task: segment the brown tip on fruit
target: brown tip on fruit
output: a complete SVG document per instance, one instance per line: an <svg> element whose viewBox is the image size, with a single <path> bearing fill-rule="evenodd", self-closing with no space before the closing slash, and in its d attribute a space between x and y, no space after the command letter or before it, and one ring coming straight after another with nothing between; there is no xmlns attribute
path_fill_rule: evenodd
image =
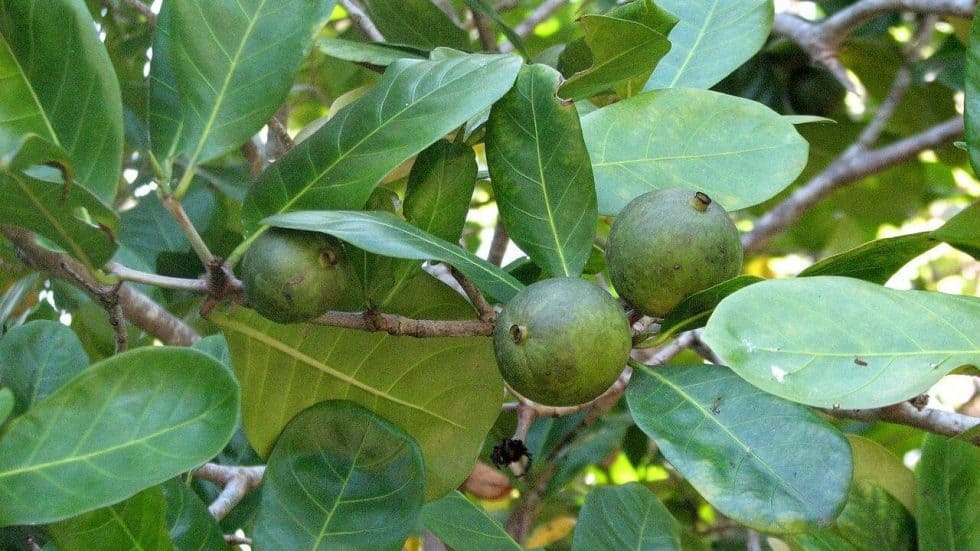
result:
<svg viewBox="0 0 980 551"><path fill-rule="evenodd" d="M526 327L514 324L509 328L509 332L512 339L515 344L521 344L527 339Z"/></svg>
<svg viewBox="0 0 980 551"><path fill-rule="evenodd" d="M705 212L710 205L712 201L710 197L706 194L700 191L695 193L695 197L692 202L692 206L699 212Z"/></svg>
<svg viewBox="0 0 980 551"><path fill-rule="evenodd" d="M324 268L328 268L334 266L337 262L337 255L333 250L327 249L321 252L319 258L320 263Z"/></svg>

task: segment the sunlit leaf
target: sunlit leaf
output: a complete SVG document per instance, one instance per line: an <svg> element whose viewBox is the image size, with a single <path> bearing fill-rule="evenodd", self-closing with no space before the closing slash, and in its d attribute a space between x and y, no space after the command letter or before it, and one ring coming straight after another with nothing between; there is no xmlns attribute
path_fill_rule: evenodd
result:
<svg viewBox="0 0 980 551"><path fill-rule="evenodd" d="M425 505L421 513L421 523L440 538L445 543L458 551L465 551L469 549L485 551L519 551L523 548L511 538L501 525L491 518L481 506L472 502L458 491L452 491L446 496Z"/></svg>

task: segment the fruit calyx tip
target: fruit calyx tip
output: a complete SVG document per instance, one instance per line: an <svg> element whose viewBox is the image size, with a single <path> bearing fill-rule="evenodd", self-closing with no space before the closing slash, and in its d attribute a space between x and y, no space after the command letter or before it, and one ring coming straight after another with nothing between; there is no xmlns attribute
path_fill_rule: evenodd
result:
<svg viewBox="0 0 980 551"><path fill-rule="evenodd" d="M699 212L705 212L712 202L711 198L706 194L699 191L695 193L694 199L692 202L692 207Z"/></svg>

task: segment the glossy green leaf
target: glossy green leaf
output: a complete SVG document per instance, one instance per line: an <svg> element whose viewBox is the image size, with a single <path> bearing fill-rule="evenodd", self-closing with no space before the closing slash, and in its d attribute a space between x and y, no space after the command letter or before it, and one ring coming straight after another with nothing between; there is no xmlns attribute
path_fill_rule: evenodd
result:
<svg viewBox="0 0 980 551"><path fill-rule="evenodd" d="M912 514L915 510L915 482L913 473L903 463L901 459L879 443L861 436L850 434L846 436L851 445L854 467L853 482L857 484L865 481L879 485L891 494Z"/></svg>
<svg viewBox="0 0 980 551"><path fill-rule="evenodd" d="M57 545L58 551L91 551L95 549L102 551L173 551L175 547L169 539L165 522L166 506L160 487L153 486L119 503L65 520L48 525L46 530L52 541Z"/></svg>
<svg viewBox="0 0 980 551"><path fill-rule="evenodd" d="M206 354L185 348L153 347L136 349L94 364L12 422L0 442L0 525L49 522L73 516L115 502L205 462L221 450L236 428L240 397L236 381L227 370Z"/></svg>
<svg viewBox="0 0 980 551"><path fill-rule="evenodd" d="M789 121L759 103L710 91L693 89L672 89L644 93L593 112L582 119L582 129L593 162L600 214L615 214L632 199L645 192L670 187L683 187L706 193L729 210L736 210L765 201L793 182L807 163L808 145Z"/></svg>
<svg viewBox="0 0 980 551"><path fill-rule="evenodd" d="M596 204L595 188L589 156L584 143L578 114L574 103L563 102L554 95L562 75L548 66L536 64L523 67L512 89L491 110L486 139L486 154L495 197L509 235L545 271L555 276L575 277L580 275L590 253L595 234Z"/></svg>
<svg viewBox="0 0 980 551"><path fill-rule="evenodd" d="M359 42L331 37L322 37L317 40L317 45L323 54L340 59L357 63L366 63L377 66L387 66L400 59L407 58L424 59L423 56L413 53L407 50L383 44Z"/></svg>
<svg viewBox="0 0 980 551"><path fill-rule="evenodd" d="M495 364L490 338L414 338L312 325L277 325L248 310L236 307L218 309L210 316L226 336L234 368L243 389L243 424L250 442L260 455L267 456L286 423L298 412L315 403L330 399L350 399L399 426L418 442L424 454L426 469L426 499L436 499L459 485L470 472L488 431L498 415L503 398L502 383ZM388 307L391 312L420 319L470 319L475 315L465 299L427 274L419 274Z"/></svg>
<svg viewBox="0 0 980 551"><path fill-rule="evenodd" d="M395 2L388 0L366 0L363 2L368 15L388 42L408 45L425 49L431 49L441 46L451 47L460 50L468 49L469 40L465 31L454 24L452 20L434 4L428 0L402 0Z"/></svg>
<svg viewBox="0 0 980 551"><path fill-rule="evenodd" d="M708 502L733 520L764 532L790 533L828 526L845 505L852 475L851 449L841 433L806 407L788 402L752 387L725 367L711 365L675 366L652 369L634 363L634 375L627 391L627 402L636 424L656 442L664 456Z"/></svg>
<svg viewBox="0 0 980 551"><path fill-rule="evenodd" d="M458 241L462 232L475 186L478 168L473 149L441 139L418 155L409 175L403 210L406 220L422 230L450 243Z"/></svg>
<svg viewBox="0 0 980 551"><path fill-rule="evenodd" d="M573 75L559 87L557 94L564 98L580 99L611 89L613 84L636 77L635 90L640 90L657 64L672 47L667 35L677 22L677 18L661 9L650 0L640 0L612 10L604 15L585 15L580 19L585 41L592 55L593 64L588 68Z"/></svg>
<svg viewBox="0 0 980 551"><path fill-rule="evenodd" d="M839 254L824 259L806 268L797 275L802 276L844 276L879 284L883 284L903 266L911 260L939 244L937 240L929 231L876 240Z"/></svg>
<svg viewBox="0 0 980 551"><path fill-rule="evenodd" d="M980 258L980 200L964 209L954 216L938 229L932 232L933 237L940 239L976 258Z"/></svg>
<svg viewBox="0 0 980 551"><path fill-rule="evenodd" d="M50 170L32 170L30 174L20 173L0 172L0 219L32 231L54 242L75 258L92 267L100 267L111 258L116 248L113 235L118 226L118 216L97 197L81 186L66 184Z"/></svg>
<svg viewBox="0 0 980 551"><path fill-rule="evenodd" d="M14 410L15 404L15 397L12 391L8 388L4 387L0 387L0 427L4 423Z"/></svg>
<svg viewBox="0 0 980 551"><path fill-rule="evenodd" d="M263 480L262 499L255 525L254 540L257 546L266 549L306 549L313 550L356 549L400 550L420 512L424 493L423 460L418 444L400 428L353 402L342 400L331 400L316 404L300 413L286 426L271 455Z"/></svg>
<svg viewBox="0 0 980 551"><path fill-rule="evenodd" d="M35 142L28 147L39 147L38 141L51 144L65 153L73 170L75 183L91 193L99 202L108 204L114 199L120 179L123 147L123 121L119 85L114 70L87 8L81 0L2 0L0 4L0 78L4 83L4 97L0 111L0 158L7 158L11 150ZM49 159L36 157L35 163Z"/></svg>
<svg viewBox="0 0 980 551"><path fill-rule="evenodd" d="M750 286L725 299L715 310L702 337L712 350L741 377L768 392L796 402L822 407L869 408L895 404L926 391L944 375L964 364L980 365L980 299L922 291L896 291L855 279L824 276L789 280L771 280Z"/></svg>
<svg viewBox="0 0 980 551"><path fill-rule="evenodd" d="M326 233L372 253L400 258L444 261L458 269L472 280L476 286L500 302L505 302L522 289L523 285L501 269L476 256L459 246L430 235L390 213L377 211L372 212L354 211L299 211L271 217L262 222L274 226Z"/></svg>
<svg viewBox="0 0 980 551"><path fill-rule="evenodd" d="M281 0L273 2L266 0L166 0L157 20L150 73L149 122L152 151L161 165L182 155L188 158L187 166L193 167L237 148L264 125L280 106L291 88L295 75L314 37L329 17L335 1Z"/></svg>
<svg viewBox="0 0 980 551"><path fill-rule="evenodd" d="M940 549L952 551L975 551L980 549L980 508L976 507L980 500L980 448L963 441L930 434L925 437L922 449L922 455L916 469L916 494L919 549Z"/></svg>
<svg viewBox="0 0 980 551"><path fill-rule="evenodd" d="M689 296L685 299L666 315L660 325L660 330L657 336L660 341L680 332L703 327L716 306L727 296L743 288L764 280L765 279L754 276L738 276Z"/></svg>
<svg viewBox="0 0 980 551"><path fill-rule="evenodd" d="M505 55L465 55L450 57L439 61L399 60L392 64L376 87L341 111L310 137L292 149L267 170L247 194L243 214L246 233L254 233L258 228L262 219L270 215L296 210L361 208L378 182L393 169L478 113L498 99L511 87L521 64L520 57Z"/></svg>
<svg viewBox="0 0 980 551"><path fill-rule="evenodd" d="M975 18L972 24L966 56L966 76L964 84L964 112L966 144L972 166L975 174L980 174L980 19Z"/></svg>
<svg viewBox="0 0 980 551"><path fill-rule="evenodd" d="M422 509L420 522L429 530L435 534L446 544L459 551L519 551L523 548L516 543L498 522L491 518L481 506L471 501L458 491L454 490L441 499L428 503Z"/></svg>
<svg viewBox="0 0 980 551"><path fill-rule="evenodd" d="M12 413L19 415L25 412L34 404L53 392L89 366L89 359L80 341L72 330L59 322L43 320L38 320L13 328L0 339L0 385L12 391L17 401Z"/></svg>
<svg viewBox="0 0 980 551"><path fill-rule="evenodd" d="M222 531L214 517L210 514L206 506L192 489L178 477L164 482L160 487L165 498L166 524L170 539L177 551L225 551L228 547L224 540Z"/></svg>
<svg viewBox="0 0 980 551"><path fill-rule="evenodd" d="M656 68L646 85L645 89L674 88L710 88L745 62L761 48L770 34L774 15L773 0L657 0L659 6L680 19L670 34L671 50Z"/></svg>
<svg viewBox="0 0 980 551"><path fill-rule="evenodd" d="M679 551L681 547L681 527L667 509L651 491L639 483L633 482L622 486L601 486L593 488L587 495L576 525L572 547L572 551L588 551L600 549L629 549L639 551Z"/></svg>

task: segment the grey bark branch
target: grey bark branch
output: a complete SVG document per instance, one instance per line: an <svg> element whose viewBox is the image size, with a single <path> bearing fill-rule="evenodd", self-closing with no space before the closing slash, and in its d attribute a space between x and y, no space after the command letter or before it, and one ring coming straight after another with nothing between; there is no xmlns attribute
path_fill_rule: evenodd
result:
<svg viewBox="0 0 980 551"><path fill-rule="evenodd" d="M218 520L223 518L251 491L260 485L265 471L265 466L231 466L208 463L199 468L193 473L196 478L208 480L222 487L221 491L216 499L208 507L209 512Z"/></svg>
<svg viewBox="0 0 980 551"><path fill-rule="evenodd" d="M363 8L354 0L340 0L341 5L346 9L352 21L373 41L384 41L385 39L383 35L374 24L365 12Z"/></svg>
<svg viewBox="0 0 980 551"><path fill-rule="evenodd" d="M44 271L51 275L65 280L78 287L97 300L102 300L98 293L109 293L115 289L115 285L107 285L98 281L92 276L84 265L66 254L48 250L37 243L33 234L25 230L8 226L0 226L0 232L10 240L18 250L24 262L36 269ZM174 316L160 305L137 290L126 284L122 284L118 289L118 306L125 318L141 329L158 338L166 344L187 346L199 340L200 336L184 322Z"/></svg>
<svg viewBox="0 0 980 551"><path fill-rule="evenodd" d="M493 331L493 324L480 320L423 320L371 311L361 312L338 312L330 311L312 321L314 324L354 329L370 332L385 332L391 335L423 338L434 337L456 337L491 336Z"/></svg>
<svg viewBox="0 0 980 551"><path fill-rule="evenodd" d="M829 415L836 417L870 422L879 421L904 425L918 428L933 433L952 437L956 437L980 425L980 418L970 416L958 413L927 408L920 410L907 401L898 404L878 409L856 409L852 410L838 409L827 409L821 410ZM965 440L980 447L980 432Z"/></svg>

